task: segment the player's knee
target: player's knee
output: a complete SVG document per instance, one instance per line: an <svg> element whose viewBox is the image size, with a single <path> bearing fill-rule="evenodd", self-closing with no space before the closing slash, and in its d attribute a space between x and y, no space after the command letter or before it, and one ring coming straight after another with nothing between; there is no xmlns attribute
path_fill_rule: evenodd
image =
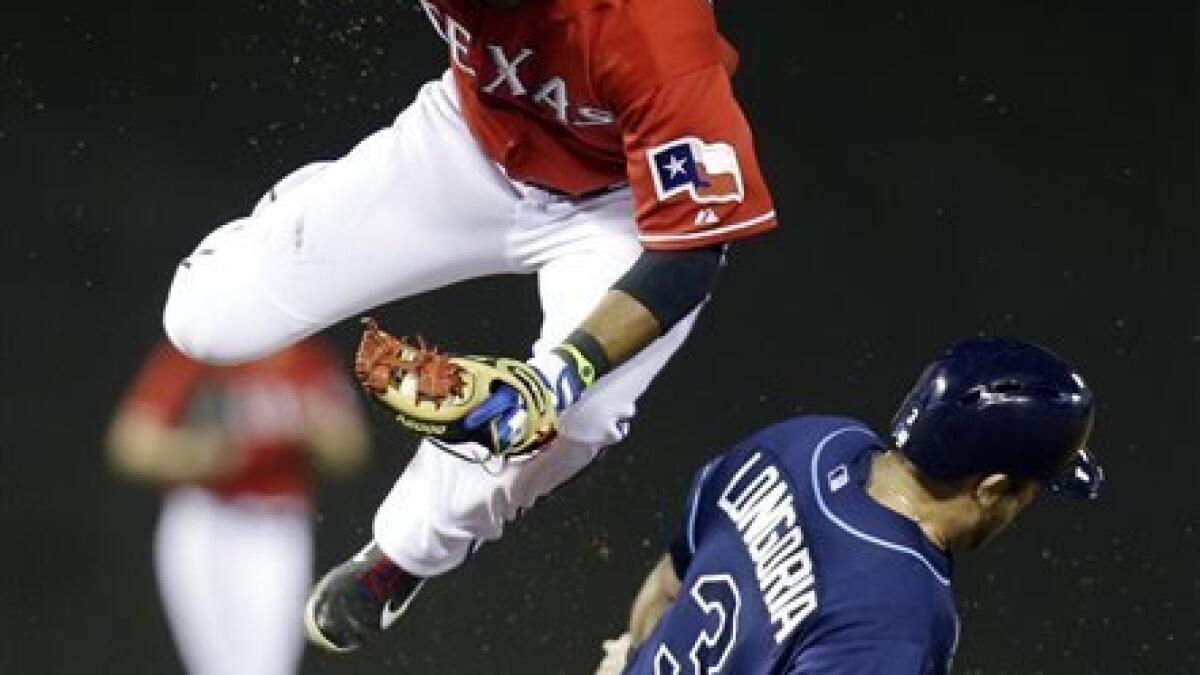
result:
<svg viewBox="0 0 1200 675"><path fill-rule="evenodd" d="M163 326L168 339L183 353L194 359L215 364L229 364L250 361L264 357L287 345L286 336L274 335L261 329L262 317L237 310L236 295L225 294L217 281L185 277L191 272L181 268L169 292L163 315Z"/></svg>
<svg viewBox="0 0 1200 675"><path fill-rule="evenodd" d="M165 334L173 345L182 353L198 360L204 360L201 354L204 343L198 330L201 324L194 291L188 284L182 282L178 272L169 292L163 314L163 326Z"/></svg>
<svg viewBox="0 0 1200 675"><path fill-rule="evenodd" d="M196 360L212 363L230 361L236 355L229 353L229 346L226 341L221 339L221 334L216 325L219 312L203 311L204 303L195 297L194 291L180 290L178 282L170 291L163 315L163 326L167 337L179 351Z"/></svg>

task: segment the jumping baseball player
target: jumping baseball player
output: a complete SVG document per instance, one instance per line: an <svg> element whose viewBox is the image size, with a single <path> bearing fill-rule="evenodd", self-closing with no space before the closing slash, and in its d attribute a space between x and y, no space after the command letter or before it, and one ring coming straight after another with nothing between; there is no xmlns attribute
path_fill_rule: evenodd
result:
<svg viewBox="0 0 1200 675"><path fill-rule="evenodd" d="M587 465L602 448L626 436L636 400L685 339L717 276L726 243L774 228L775 211L757 164L751 134L730 86L737 55L718 33L711 5L703 0L421 0L424 12L448 48L450 67L441 79L427 84L392 126L369 137L339 161L307 167L281 181L250 216L218 228L179 266L165 310L165 327L175 344L193 357L221 363L257 358L369 308L470 278L504 273L537 273L544 317L530 360L501 360L492 397L470 399L474 410L449 434L440 420L402 415L402 422L442 440L424 442L376 514L373 541L316 586L304 616L311 640L331 650L349 650L393 622L424 579L454 569L482 542L499 537L504 523ZM416 402L463 396L456 376L420 382ZM378 396L407 352L385 353L381 373L364 372ZM491 474L453 455L507 460Z"/></svg>
<svg viewBox="0 0 1200 675"><path fill-rule="evenodd" d="M960 633L951 585L951 552L976 549L1006 527L1029 505L1043 486L1066 496L1095 498L1102 482L1102 471L1085 447L1093 419L1092 391L1068 364L1042 348L1013 340L974 338L957 343L925 370L892 421L890 446L859 420L808 415L777 424L749 437L699 471L690 490L682 530L675 544L647 579L634 605L627 634L606 644L607 656L597 675L671 675L679 673L912 675L948 672Z"/></svg>
<svg viewBox="0 0 1200 675"><path fill-rule="evenodd" d="M312 578L313 541L310 466L344 473L361 465L366 453L367 431L357 398L329 345L313 338L263 360L231 367L214 367L189 359L165 343L153 349L118 409L108 439L111 462L122 474L164 488L163 506L155 537L154 560L163 605L185 669L193 675L285 675L297 672L304 643L296 621Z"/></svg>

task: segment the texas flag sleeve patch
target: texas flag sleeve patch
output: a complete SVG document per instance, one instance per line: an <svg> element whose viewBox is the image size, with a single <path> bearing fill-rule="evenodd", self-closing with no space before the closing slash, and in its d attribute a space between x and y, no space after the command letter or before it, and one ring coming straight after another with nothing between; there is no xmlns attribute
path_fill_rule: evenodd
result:
<svg viewBox="0 0 1200 675"><path fill-rule="evenodd" d="M647 155L658 199L664 201L678 194L685 193L696 203L717 203L740 202L744 199L744 184L735 149L731 145L721 142L708 143L696 137L683 137L648 150Z"/></svg>
<svg viewBox="0 0 1200 675"><path fill-rule="evenodd" d="M651 95L638 97L624 115L629 125L623 130L627 176L633 193L640 243L648 250L678 250L708 246L752 236L776 227L775 210L757 161L750 129L733 95L727 71L719 64L679 76L658 86Z"/></svg>

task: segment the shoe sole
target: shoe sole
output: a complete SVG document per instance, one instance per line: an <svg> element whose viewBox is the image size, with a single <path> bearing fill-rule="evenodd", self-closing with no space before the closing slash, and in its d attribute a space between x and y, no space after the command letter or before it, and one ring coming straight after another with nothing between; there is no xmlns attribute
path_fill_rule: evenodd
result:
<svg viewBox="0 0 1200 675"><path fill-rule="evenodd" d="M317 599L329 581L328 573L312 591L305 605L303 620L306 636L310 643L327 651L335 653L346 653L355 651L358 647L341 647L330 641L317 627L315 616Z"/></svg>

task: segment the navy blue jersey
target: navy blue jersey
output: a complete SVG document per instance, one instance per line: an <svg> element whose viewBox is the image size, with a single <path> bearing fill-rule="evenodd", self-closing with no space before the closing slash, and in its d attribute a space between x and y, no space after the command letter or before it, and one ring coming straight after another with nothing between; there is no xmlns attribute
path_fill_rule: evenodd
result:
<svg viewBox="0 0 1200 675"><path fill-rule="evenodd" d="M957 639L958 625L952 593L950 559L929 542L915 523L878 504L865 492L871 458L883 448L880 439L867 427L853 419L809 416L789 420L760 431L702 469L689 492L682 534L671 552L682 586L679 595L645 643L632 656L626 674L648 675L701 674L922 674L947 672Z"/></svg>

